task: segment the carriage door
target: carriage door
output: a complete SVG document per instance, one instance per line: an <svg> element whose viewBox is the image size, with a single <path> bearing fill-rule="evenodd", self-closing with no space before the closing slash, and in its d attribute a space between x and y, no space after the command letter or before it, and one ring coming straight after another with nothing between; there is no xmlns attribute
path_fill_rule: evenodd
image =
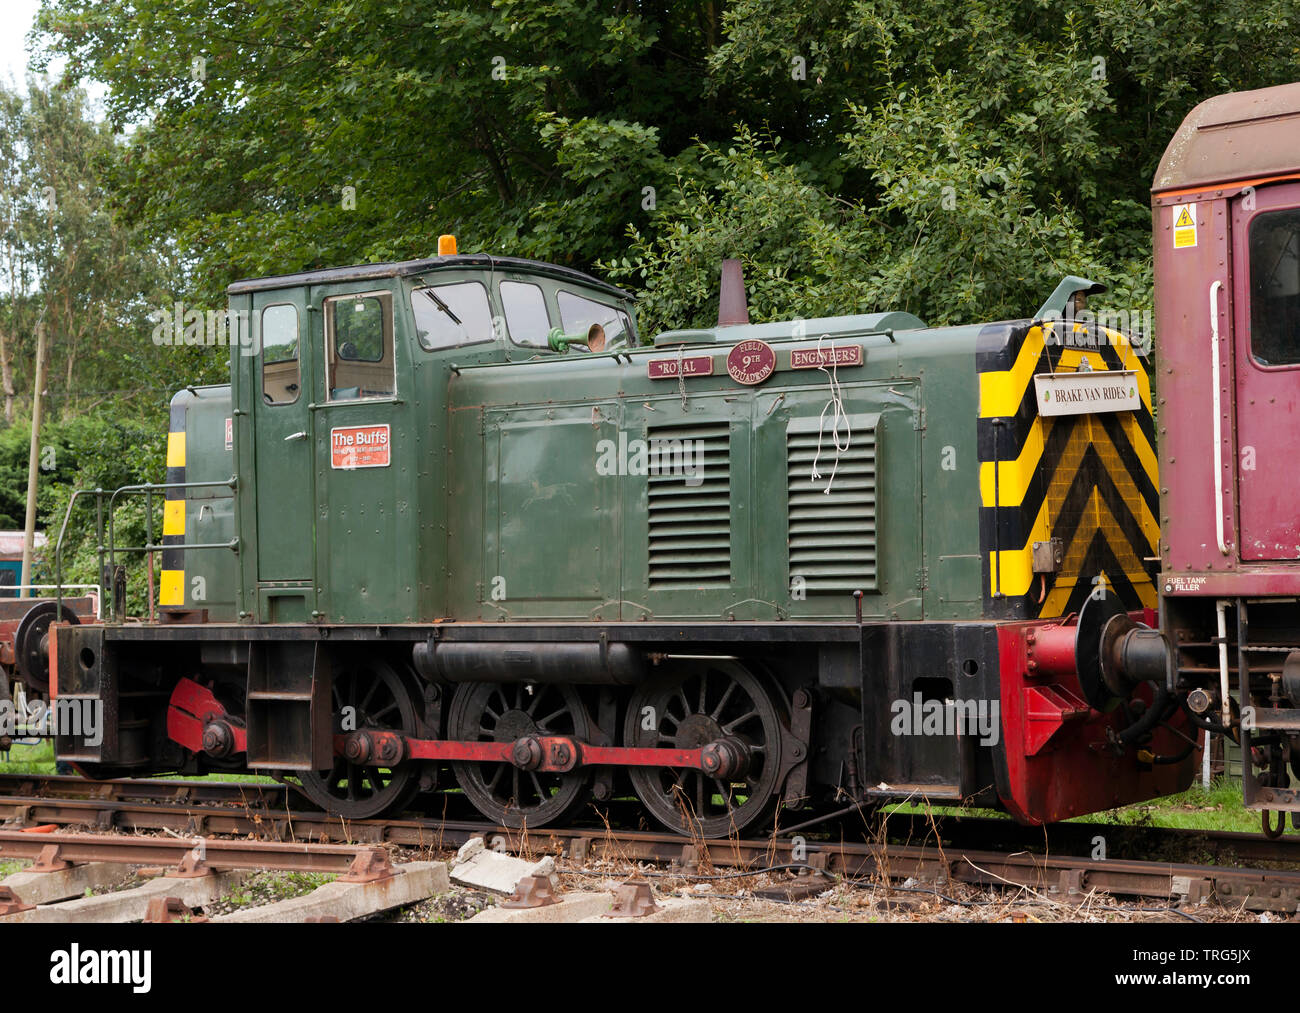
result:
<svg viewBox="0 0 1300 1013"><path fill-rule="evenodd" d="M1233 294L1235 333L1235 363L1240 555L1243 560L1300 560L1300 411L1300 184L1289 183L1247 191L1233 201Z"/></svg>
<svg viewBox="0 0 1300 1013"><path fill-rule="evenodd" d="M253 325L261 355L253 380L253 397L256 485L257 566L259 614L263 622L307 621L315 606L313 464L311 357L303 352L310 347L311 320L302 289L255 293L253 305Z"/></svg>

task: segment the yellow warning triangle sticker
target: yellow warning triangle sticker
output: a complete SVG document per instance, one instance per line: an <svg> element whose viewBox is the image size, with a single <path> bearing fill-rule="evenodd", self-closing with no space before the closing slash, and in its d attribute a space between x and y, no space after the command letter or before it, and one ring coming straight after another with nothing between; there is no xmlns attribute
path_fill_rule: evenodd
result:
<svg viewBox="0 0 1300 1013"><path fill-rule="evenodd" d="M1190 214L1188 208L1184 206L1181 211L1175 224L1175 228L1193 227L1195 223Z"/></svg>

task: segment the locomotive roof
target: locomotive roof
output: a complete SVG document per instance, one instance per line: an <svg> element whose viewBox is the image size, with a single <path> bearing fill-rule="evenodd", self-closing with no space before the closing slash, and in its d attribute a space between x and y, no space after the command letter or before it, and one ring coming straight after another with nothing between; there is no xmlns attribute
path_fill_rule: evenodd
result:
<svg viewBox="0 0 1300 1013"><path fill-rule="evenodd" d="M316 270L263 278L237 280L228 286L227 291L230 295L315 284L323 284L410 276L445 268L479 268L512 270L543 275L580 284L630 301L633 297L630 293L581 271L536 260L477 253L460 255L442 256L398 262L366 264Z"/></svg>
<svg viewBox="0 0 1300 1013"><path fill-rule="evenodd" d="M1220 95L1200 103L1188 114L1164 153L1153 182L1153 192L1219 184L1300 172L1300 82L1268 88Z"/></svg>
<svg viewBox="0 0 1300 1013"><path fill-rule="evenodd" d="M792 326L797 322L802 324L802 336L814 338L821 334L842 337L886 332L922 329L926 326L923 320L909 313L898 311L814 318L799 321L787 320L758 324L735 325L665 331L655 335L654 342L655 346L686 344L731 343L754 339L771 341L797 337Z"/></svg>

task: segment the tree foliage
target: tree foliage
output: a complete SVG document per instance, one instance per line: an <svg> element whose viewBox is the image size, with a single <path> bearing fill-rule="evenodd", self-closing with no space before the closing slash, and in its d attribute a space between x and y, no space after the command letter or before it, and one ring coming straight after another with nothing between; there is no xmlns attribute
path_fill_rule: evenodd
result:
<svg viewBox="0 0 1300 1013"><path fill-rule="evenodd" d="M155 395L175 383L176 362L161 361L149 339L148 313L155 306L170 302L178 288L168 245L145 233L142 225L127 225L114 210L105 187L104 173L124 155L125 145L105 123L95 118L82 90L60 86L48 87L33 79L24 94L0 90L0 302L0 388L7 423L29 411L37 330L43 328L48 340L46 396L53 414L90 408L101 400L101 391L116 394L143 390ZM206 364L193 355L183 366L196 380Z"/></svg>
<svg viewBox="0 0 1300 1013"><path fill-rule="evenodd" d="M93 114L82 91L32 80L24 93L0 90L0 400L4 427L0 429L0 528L19 531L24 527L37 333L45 330L48 364L42 393L44 420L38 445L38 529L47 533L51 545L33 576L41 583L53 578L53 553L71 491L161 479L169 395L180 385L225 372L210 350L187 347L160 349L150 341L149 308L172 301L174 291L164 244L155 244L140 225L125 225L105 193L104 173L124 151L124 142ZM70 520L64 554L65 580L96 583L99 573L93 509L79 509ZM115 517L128 544L143 544L144 506L132 502ZM132 605L143 605L139 557L128 560L133 578Z"/></svg>
<svg viewBox="0 0 1300 1013"><path fill-rule="evenodd" d="M1052 0L793 0L425 3L401 0L282 0L214 6L194 0L46 0L40 24L53 51L70 58L69 72L107 82L112 120L137 127L111 181L128 218L182 250L192 285L214 304L233 277L428 254L439 232L459 232L462 248L533 256L599 270L644 292L644 327L704 322L712 312L718 258L739 255L757 286L757 317L900 307L936 322L1024 315L1068 271L1112 281L1119 304L1138 307L1150 299L1148 184L1167 138L1196 101L1223 91L1281 83L1292 77L1300 29L1292 0L1097 0L1081 7Z"/></svg>

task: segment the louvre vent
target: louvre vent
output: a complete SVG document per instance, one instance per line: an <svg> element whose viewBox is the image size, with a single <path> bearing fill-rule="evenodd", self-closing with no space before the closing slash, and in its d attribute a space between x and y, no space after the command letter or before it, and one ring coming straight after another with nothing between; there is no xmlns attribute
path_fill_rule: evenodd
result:
<svg viewBox="0 0 1300 1013"><path fill-rule="evenodd" d="M876 415L851 417L852 430L848 449L837 454L828 430L821 438L821 450L818 456L819 419L792 422L787 434L789 576L793 580L801 577L807 593L851 593L856 590L873 591L877 584ZM820 478L812 480L814 458Z"/></svg>
<svg viewBox="0 0 1300 1013"><path fill-rule="evenodd" d="M649 430L648 518L649 587L663 589L729 586L731 578L730 533L729 426L724 422L693 425L658 427Z"/></svg>

